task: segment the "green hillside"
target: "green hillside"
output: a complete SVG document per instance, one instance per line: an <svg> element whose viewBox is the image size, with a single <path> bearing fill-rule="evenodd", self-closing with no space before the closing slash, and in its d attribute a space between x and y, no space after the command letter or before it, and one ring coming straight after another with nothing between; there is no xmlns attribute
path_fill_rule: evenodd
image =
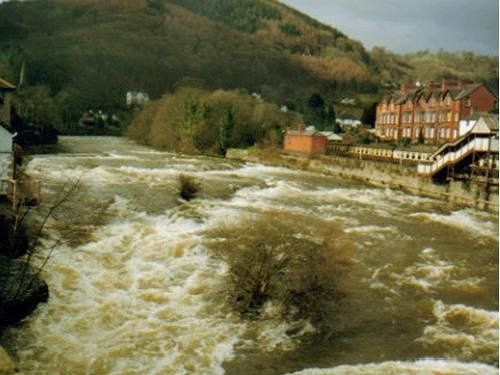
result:
<svg viewBox="0 0 500 375"><path fill-rule="evenodd" d="M174 90L180 81L190 80L209 90L224 89L243 89L261 94L265 101L288 105L300 111L312 93L320 93L326 102L336 101L345 96L357 96L375 101L380 90L392 87L401 81L409 79L471 78L488 84L496 90L498 79L498 58L463 54L432 54L424 53L407 56L396 55L379 48L368 52L360 42L351 39L344 34L274 0L36 0L24 2L12 1L0 4L0 75L17 84L22 69L25 95L45 93L59 111L53 120L56 124L76 121L86 109L100 109L107 111L124 110L125 93L130 90L144 90L154 99Z"/></svg>

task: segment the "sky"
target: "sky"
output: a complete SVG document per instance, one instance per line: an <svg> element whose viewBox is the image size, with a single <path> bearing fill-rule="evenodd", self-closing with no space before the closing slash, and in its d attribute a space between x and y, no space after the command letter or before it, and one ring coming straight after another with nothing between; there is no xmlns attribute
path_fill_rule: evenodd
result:
<svg viewBox="0 0 500 375"><path fill-rule="evenodd" d="M283 2L325 23L335 27L352 38L360 41L369 49L375 46L382 46L394 52L403 53L425 50L437 51L441 48L448 51L473 51L480 54L498 55L498 21L499 17L498 0L280 0Z"/></svg>

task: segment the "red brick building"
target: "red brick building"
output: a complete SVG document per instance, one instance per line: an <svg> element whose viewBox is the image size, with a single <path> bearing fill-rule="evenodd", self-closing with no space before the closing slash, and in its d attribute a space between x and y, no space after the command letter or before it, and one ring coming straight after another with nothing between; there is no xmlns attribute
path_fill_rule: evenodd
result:
<svg viewBox="0 0 500 375"><path fill-rule="evenodd" d="M441 142L446 142L458 137L459 121L464 118L476 112L489 112L494 109L497 101L496 96L483 85L460 81L443 81L439 83L430 82L425 85L412 86L402 85L400 90L385 96L377 107L377 114L375 127L377 135L384 140L398 140L406 138L416 141L421 133L426 143Z"/></svg>
<svg viewBox="0 0 500 375"><path fill-rule="evenodd" d="M284 150L290 152L294 153L309 154L326 154L327 137L315 131L307 131L300 129L298 130L287 130L284 137Z"/></svg>

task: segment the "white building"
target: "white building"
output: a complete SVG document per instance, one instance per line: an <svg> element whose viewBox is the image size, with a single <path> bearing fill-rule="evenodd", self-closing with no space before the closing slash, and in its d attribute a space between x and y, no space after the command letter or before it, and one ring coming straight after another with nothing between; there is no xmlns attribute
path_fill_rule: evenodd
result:
<svg viewBox="0 0 500 375"><path fill-rule="evenodd" d="M126 102L127 106L138 105L142 105L150 101L149 96L147 93L140 91L128 91L126 94Z"/></svg>
<svg viewBox="0 0 500 375"><path fill-rule="evenodd" d="M13 179L13 175L14 171L13 166L13 139L17 134L12 134L6 129L2 126L0 126L0 195L4 195L7 194L8 185L7 181Z"/></svg>
<svg viewBox="0 0 500 375"><path fill-rule="evenodd" d="M498 115L489 114L487 113L477 113L465 118L459 122L459 130L458 137L462 136L474 130L474 133L486 133L490 134L494 133L498 134Z"/></svg>

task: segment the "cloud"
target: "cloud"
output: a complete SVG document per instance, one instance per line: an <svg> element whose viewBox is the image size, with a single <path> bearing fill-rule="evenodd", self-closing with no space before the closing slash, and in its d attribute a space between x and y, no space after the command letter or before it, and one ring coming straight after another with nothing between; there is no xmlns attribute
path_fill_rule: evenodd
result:
<svg viewBox="0 0 500 375"><path fill-rule="evenodd" d="M283 0L283 2L339 29L355 39L359 39L369 48L375 45L380 45L397 52L407 52L425 49L436 50L441 48L447 50L471 50L481 53L494 54L498 55L498 0L492 0L375 0L371 1L361 0Z"/></svg>

